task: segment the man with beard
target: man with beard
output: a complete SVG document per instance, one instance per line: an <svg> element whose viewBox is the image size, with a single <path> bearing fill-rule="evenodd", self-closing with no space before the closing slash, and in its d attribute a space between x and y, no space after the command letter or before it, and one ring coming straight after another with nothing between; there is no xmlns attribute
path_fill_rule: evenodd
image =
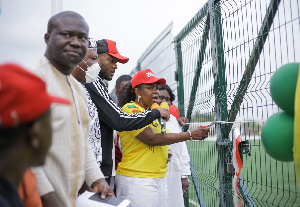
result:
<svg viewBox="0 0 300 207"><path fill-rule="evenodd" d="M100 167L105 177L107 182L113 186L114 179L112 179L113 159L112 160L113 138L113 130L122 131L129 131L139 129L151 123L157 118L162 117L169 118L170 114L168 110L160 108L161 109L146 110L140 114L127 114L122 112L121 108L117 106L109 95L107 87L103 81L104 79L109 81L112 80L114 74L117 67L117 63L119 62L124 64L128 62L129 58L120 55L116 47L116 42L107 39L97 40L97 46L98 62L101 69L98 77L96 81L85 85L97 109L100 126L101 136L101 140L95 140L95 143L100 142L100 148L93 152L97 154L96 157L101 157Z"/></svg>
<svg viewBox="0 0 300 207"><path fill-rule="evenodd" d="M75 65L79 63L85 55L87 50L89 29L88 25L82 16L74 12L69 11L65 11L52 16L48 23L48 28L44 38L47 45L46 49L45 56L35 63L30 64L28 67L45 81L49 93L69 99L71 102L71 106L57 106L51 107L52 113L53 143L51 147L44 166L33 169L34 173L38 180L37 186L44 206L56 206L73 207L80 188L85 181L95 192L101 192L101 197L104 198L108 195L113 195L112 189L106 183L103 175L98 167L94 156L87 142L87 133L89 121L89 117L86 102L86 94L80 83L75 80L70 74Z"/></svg>

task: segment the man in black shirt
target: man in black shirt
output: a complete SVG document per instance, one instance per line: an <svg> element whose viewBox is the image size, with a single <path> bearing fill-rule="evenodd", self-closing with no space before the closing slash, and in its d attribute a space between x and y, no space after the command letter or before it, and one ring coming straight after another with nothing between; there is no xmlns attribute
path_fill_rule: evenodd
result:
<svg viewBox="0 0 300 207"><path fill-rule="evenodd" d="M100 125L101 137L101 147L102 155L101 170L106 178L106 179L109 184L112 173L113 163L112 157L113 141L113 130L122 131L129 131L139 129L149 124L154 120L160 117L164 117L168 119L170 115L168 110L164 109L155 109L146 111L140 114L127 114L122 112L121 108L117 106L109 95L107 87L103 81L104 79L109 81L111 81L117 67L117 63L119 62L124 64L128 62L129 58L120 55L116 47L116 42L107 39L97 40L97 46L98 62L101 69L97 80L91 83L86 84L85 86L89 93L93 102L96 106Z"/></svg>

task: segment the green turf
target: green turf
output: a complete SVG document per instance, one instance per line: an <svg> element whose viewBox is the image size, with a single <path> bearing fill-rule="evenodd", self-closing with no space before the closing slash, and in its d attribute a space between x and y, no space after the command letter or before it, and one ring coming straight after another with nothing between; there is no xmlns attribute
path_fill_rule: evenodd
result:
<svg viewBox="0 0 300 207"><path fill-rule="evenodd" d="M278 162L266 154L261 144L260 140L250 140L250 148L251 156L243 155L243 162L244 162L241 174L254 202L258 206L300 206L300 191L297 187L293 162ZM188 142L188 146L191 157L198 180L199 186L201 190L206 206L219 206L220 201L219 194L219 175L217 167L217 150L215 142ZM192 182L191 184L189 194L190 206L197 206L198 198Z"/></svg>

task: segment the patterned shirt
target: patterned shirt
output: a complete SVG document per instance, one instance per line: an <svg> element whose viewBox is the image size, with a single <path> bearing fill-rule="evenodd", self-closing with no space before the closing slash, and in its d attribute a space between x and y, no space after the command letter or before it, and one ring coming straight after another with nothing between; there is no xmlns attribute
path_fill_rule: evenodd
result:
<svg viewBox="0 0 300 207"><path fill-rule="evenodd" d="M97 109L90 96L88 92L84 86L87 94L87 99L89 115L91 120L90 120L88 132L88 140L91 146L95 156L99 169L101 166L102 160L102 156L101 137L101 132L98 114Z"/></svg>
<svg viewBox="0 0 300 207"><path fill-rule="evenodd" d="M118 164L117 173L124 176L134 177L153 178L160 178L165 176L167 169L168 149L168 145L162 146L156 146L148 145L142 142L136 138L145 128L150 127L153 129L154 133L161 133L161 126L156 119L152 123L142 128L137 130L127 131L118 132L121 141L122 149L122 161ZM128 103L123 106L123 111L129 114L133 113L137 114L141 113L146 110L138 104L132 101L133 102Z"/></svg>

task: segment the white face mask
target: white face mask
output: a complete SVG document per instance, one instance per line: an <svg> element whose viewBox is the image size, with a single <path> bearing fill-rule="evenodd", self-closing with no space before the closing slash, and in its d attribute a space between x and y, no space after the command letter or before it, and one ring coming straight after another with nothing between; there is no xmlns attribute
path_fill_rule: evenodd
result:
<svg viewBox="0 0 300 207"><path fill-rule="evenodd" d="M86 79L86 83L90 83L95 81L96 80L98 76L100 71L100 67L98 63L94 63L93 65L88 67L86 73L85 77Z"/></svg>
<svg viewBox="0 0 300 207"><path fill-rule="evenodd" d="M98 63L94 63L92 66L88 66L86 62L87 61L82 60L86 65L87 66L87 70L86 71L81 67L78 65L77 66L84 72L85 72L86 76L85 74L86 83L90 83L95 81L97 78L101 69Z"/></svg>

